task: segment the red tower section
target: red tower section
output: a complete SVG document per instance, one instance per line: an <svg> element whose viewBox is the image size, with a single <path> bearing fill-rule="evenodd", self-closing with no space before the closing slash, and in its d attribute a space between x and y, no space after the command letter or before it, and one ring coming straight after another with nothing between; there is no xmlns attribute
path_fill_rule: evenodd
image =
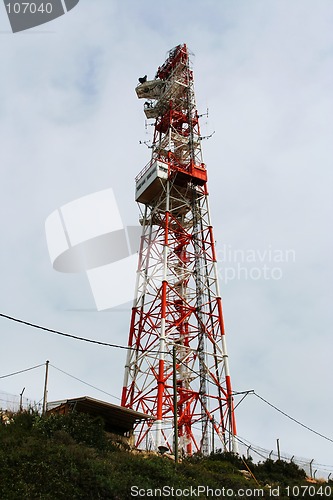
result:
<svg viewBox="0 0 333 500"><path fill-rule="evenodd" d="M146 117L155 121L151 160L136 178L136 200L140 205L142 231L135 296L132 312L122 400L123 406L152 415L155 419L139 425L136 429L137 446L154 448L165 446L172 451L177 435L178 447L184 455L200 451L208 455L214 444L228 451L236 451L236 428L221 301L217 272L215 246L208 202L207 171L202 158L199 119L196 107L192 71L187 47L184 43L171 50L165 63L158 69L155 79L141 83L136 89L138 97L145 99L144 110Z"/></svg>

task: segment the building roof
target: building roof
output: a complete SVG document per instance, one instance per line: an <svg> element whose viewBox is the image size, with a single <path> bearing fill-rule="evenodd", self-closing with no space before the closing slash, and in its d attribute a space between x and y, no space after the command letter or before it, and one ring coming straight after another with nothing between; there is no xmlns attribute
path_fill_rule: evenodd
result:
<svg viewBox="0 0 333 500"><path fill-rule="evenodd" d="M47 413L56 413L61 412L61 410L69 407L73 410L93 416L98 416L102 417L106 425L106 430L118 431L124 433L132 430L136 423L143 420L155 420L155 418L149 415L103 401L97 400L88 396L81 397L51 402L47 403Z"/></svg>

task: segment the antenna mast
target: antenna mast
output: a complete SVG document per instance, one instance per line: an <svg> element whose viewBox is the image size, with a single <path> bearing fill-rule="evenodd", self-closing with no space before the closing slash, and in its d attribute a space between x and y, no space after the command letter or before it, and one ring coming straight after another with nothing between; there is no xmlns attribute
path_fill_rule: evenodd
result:
<svg viewBox="0 0 333 500"><path fill-rule="evenodd" d="M152 415L155 420L138 424L136 431L136 446L153 448L166 447L172 452L175 443L174 428L176 428L179 452L184 455L200 452L208 455L218 440L225 451L237 452L235 417L222 311L222 302L219 289L215 246L208 202L207 171L202 156L199 117L196 107L193 78L188 49L184 43L172 49L163 65L159 67L154 80L141 79L136 91L138 98L143 99L146 118L155 120L151 159L136 178L136 200L140 205L142 231L135 296L132 311L122 399L122 406ZM176 389L178 426L174 425L174 389Z"/></svg>

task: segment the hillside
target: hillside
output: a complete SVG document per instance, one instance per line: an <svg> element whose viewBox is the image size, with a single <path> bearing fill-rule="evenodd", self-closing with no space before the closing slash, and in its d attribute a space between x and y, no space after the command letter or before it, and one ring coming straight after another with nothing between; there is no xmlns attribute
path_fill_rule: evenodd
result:
<svg viewBox="0 0 333 500"><path fill-rule="evenodd" d="M173 461L161 456L141 454L119 449L117 445L108 441L104 432L102 421L80 414L43 418L33 412L24 412L13 416L10 422L0 424L0 500L41 499L45 500L64 499L116 499L145 498L252 498L333 498L333 482L313 485L305 480L305 473L294 464L268 461L255 466L250 459L246 464L239 458L229 454L217 453L205 458L197 456L185 460L176 467ZM255 478L251 477L249 472L245 473L246 467L250 468Z"/></svg>

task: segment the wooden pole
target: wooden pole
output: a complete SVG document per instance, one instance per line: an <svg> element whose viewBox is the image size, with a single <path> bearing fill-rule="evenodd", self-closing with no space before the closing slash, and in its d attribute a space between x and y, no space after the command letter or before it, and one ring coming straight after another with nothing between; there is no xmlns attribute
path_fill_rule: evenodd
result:
<svg viewBox="0 0 333 500"><path fill-rule="evenodd" d="M215 438L214 440L215 436L215 421L213 416L212 418L212 422L211 420L212 424L212 452L214 455L215 451Z"/></svg>
<svg viewBox="0 0 333 500"><path fill-rule="evenodd" d="M43 407L42 414L45 415L47 408L47 394L48 378L48 374L49 362L47 359L46 363L45 376L44 390L43 403Z"/></svg>
<svg viewBox="0 0 333 500"><path fill-rule="evenodd" d="M22 412L23 410L23 394L25 390L25 386L20 394L20 406L19 411Z"/></svg>
<svg viewBox="0 0 333 500"><path fill-rule="evenodd" d="M277 439L277 448L278 456L278 460L281 460L280 450L279 439Z"/></svg>

